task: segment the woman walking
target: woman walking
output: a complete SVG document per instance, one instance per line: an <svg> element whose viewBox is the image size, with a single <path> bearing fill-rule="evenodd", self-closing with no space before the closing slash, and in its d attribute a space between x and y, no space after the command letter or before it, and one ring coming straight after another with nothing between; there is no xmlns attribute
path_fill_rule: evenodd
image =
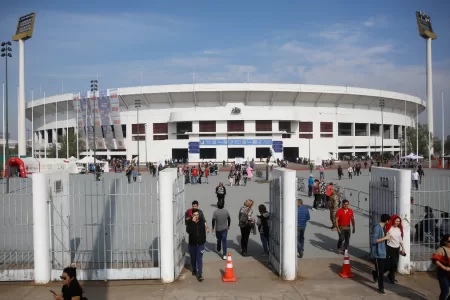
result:
<svg viewBox="0 0 450 300"><path fill-rule="evenodd" d="M397 270L399 259L400 254L405 255L404 247L403 242L403 230L401 220L398 215L393 215L390 222L386 226L386 231L391 237L391 239L387 241L387 255L389 262L388 264L389 268L389 273L387 277L389 282L393 284L397 281L395 278L395 274Z"/></svg>
<svg viewBox="0 0 450 300"><path fill-rule="evenodd" d="M241 242L240 240L241 248L241 254L244 256L248 256L247 250L250 233L252 229L255 225L255 219L253 218L253 214L252 207L254 202L250 199L249 199L244 202L244 206L240 209L238 218L239 220L239 225L241 233Z"/></svg>
<svg viewBox="0 0 450 300"><path fill-rule="evenodd" d="M449 295L450 279L450 263L449 259L450 251L450 234L445 234L440 242L440 246L432 256L432 261L437 267L437 279L438 279L441 292L438 300L446 300Z"/></svg>
<svg viewBox="0 0 450 300"><path fill-rule="evenodd" d="M82 298L83 291L76 277L76 267L66 267L63 271L62 276L60 276L63 285L62 289L61 294L56 294L55 292L51 291L54 295L54 300L81 300Z"/></svg>

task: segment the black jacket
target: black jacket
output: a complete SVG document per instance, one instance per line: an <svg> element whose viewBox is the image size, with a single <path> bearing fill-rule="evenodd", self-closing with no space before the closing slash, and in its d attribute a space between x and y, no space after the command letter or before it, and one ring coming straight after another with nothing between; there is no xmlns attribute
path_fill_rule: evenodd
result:
<svg viewBox="0 0 450 300"><path fill-rule="evenodd" d="M206 231L205 222L201 220L200 220L196 223L191 220L190 219L187 223L187 232L189 235L189 245L202 245L206 243Z"/></svg>
<svg viewBox="0 0 450 300"><path fill-rule="evenodd" d="M222 186L223 190L223 193L220 193L219 192L219 186L217 186L215 191L217 195L222 195L223 194L225 197L226 193L226 190L225 186Z"/></svg>

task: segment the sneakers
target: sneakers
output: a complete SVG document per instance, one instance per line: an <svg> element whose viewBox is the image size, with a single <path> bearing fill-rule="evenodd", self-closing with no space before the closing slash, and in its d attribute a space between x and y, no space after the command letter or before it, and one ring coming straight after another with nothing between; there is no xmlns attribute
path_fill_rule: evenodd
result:
<svg viewBox="0 0 450 300"><path fill-rule="evenodd" d="M303 256L303 252L298 252L298 258L302 258Z"/></svg>
<svg viewBox="0 0 450 300"><path fill-rule="evenodd" d="M386 295L385 291L383 290L385 289L378 289L378 293L382 295Z"/></svg>
<svg viewBox="0 0 450 300"><path fill-rule="evenodd" d="M204 281L204 279L202 275L200 273L197 277L197 280L200 282Z"/></svg>
<svg viewBox="0 0 450 300"><path fill-rule="evenodd" d="M316 211L316 208L312 208L312 211Z"/></svg>
<svg viewBox="0 0 450 300"><path fill-rule="evenodd" d="M227 260L227 256L225 255L224 254L222 258L224 259L222 260Z"/></svg>

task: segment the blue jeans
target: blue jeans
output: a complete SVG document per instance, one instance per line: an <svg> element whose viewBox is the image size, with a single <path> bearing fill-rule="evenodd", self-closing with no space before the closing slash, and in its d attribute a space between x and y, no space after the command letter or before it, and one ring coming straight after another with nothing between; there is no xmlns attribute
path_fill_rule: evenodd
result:
<svg viewBox="0 0 450 300"><path fill-rule="evenodd" d="M265 236L264 233L260 232L260 237L264 251L265 253L269 253L269 237Z"/></svg>
<svg viewBox="0 0 450 300"><path fill-rule="evenodd" d="M441 292L439 298L439 300L446 300L449 294L450 280L450 279L448 276L448 274L445 274L447 272L442 272L440 273L445 273L442 275L440 275L438 270L438 279Z"/></svg>
<svg viewBox="0 0 450 300"><path fill-rule="evenodd" d="M189 249L191 264L192 271L196 271L197 275L202 275L203 263L203 255L205 247L203 243L202 245L189 245Z"/></svg>
<svg viewBox="0 0 450 300"><path fill-rule="evenodd" d="M219 252L222 248L223 250L223 256L226 256L227 254L227 236L228 230L225 230L221 231L216 231L217 245L217 249Z"/></svg>
<svg viewBox="0 0 450 300"><path fill-rule="evenodd" d="M304 237L305 229L307 228L301 227L297 227L297 233L298 235L297 240L298 238L297 245L297 250L299 253L303 253L304 251Z"/></svg>

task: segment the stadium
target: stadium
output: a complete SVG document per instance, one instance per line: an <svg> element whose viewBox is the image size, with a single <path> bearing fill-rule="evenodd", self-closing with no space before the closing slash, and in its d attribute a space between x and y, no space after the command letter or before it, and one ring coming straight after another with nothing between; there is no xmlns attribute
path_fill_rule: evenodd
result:
<svg viewBox="0 0 450 300"><path fill-rule="evenodd" d="M28 101L26 109L26 117L32 124L34 157L45 158L49 147L68 132L77 132L80 142L78 156L92 155L95 142L97 157L110 158L119 157L131 159L139 155L141 161L155 162L170 159L187 159L191 162L207 160L218 161L241 158L258 160L271 154L276 158L294 160L298 157L317 159L339 159L345 155L366 156L380 154L382 142L385 151L395 154L400 152L400 140L406 126L415 126L416 116L426 109L425 102L418 97L389 91L339 86L296 84L225 83L221 84L194 84L130 87L98 91L93 101L89 92L59 95Z"/></svg>

